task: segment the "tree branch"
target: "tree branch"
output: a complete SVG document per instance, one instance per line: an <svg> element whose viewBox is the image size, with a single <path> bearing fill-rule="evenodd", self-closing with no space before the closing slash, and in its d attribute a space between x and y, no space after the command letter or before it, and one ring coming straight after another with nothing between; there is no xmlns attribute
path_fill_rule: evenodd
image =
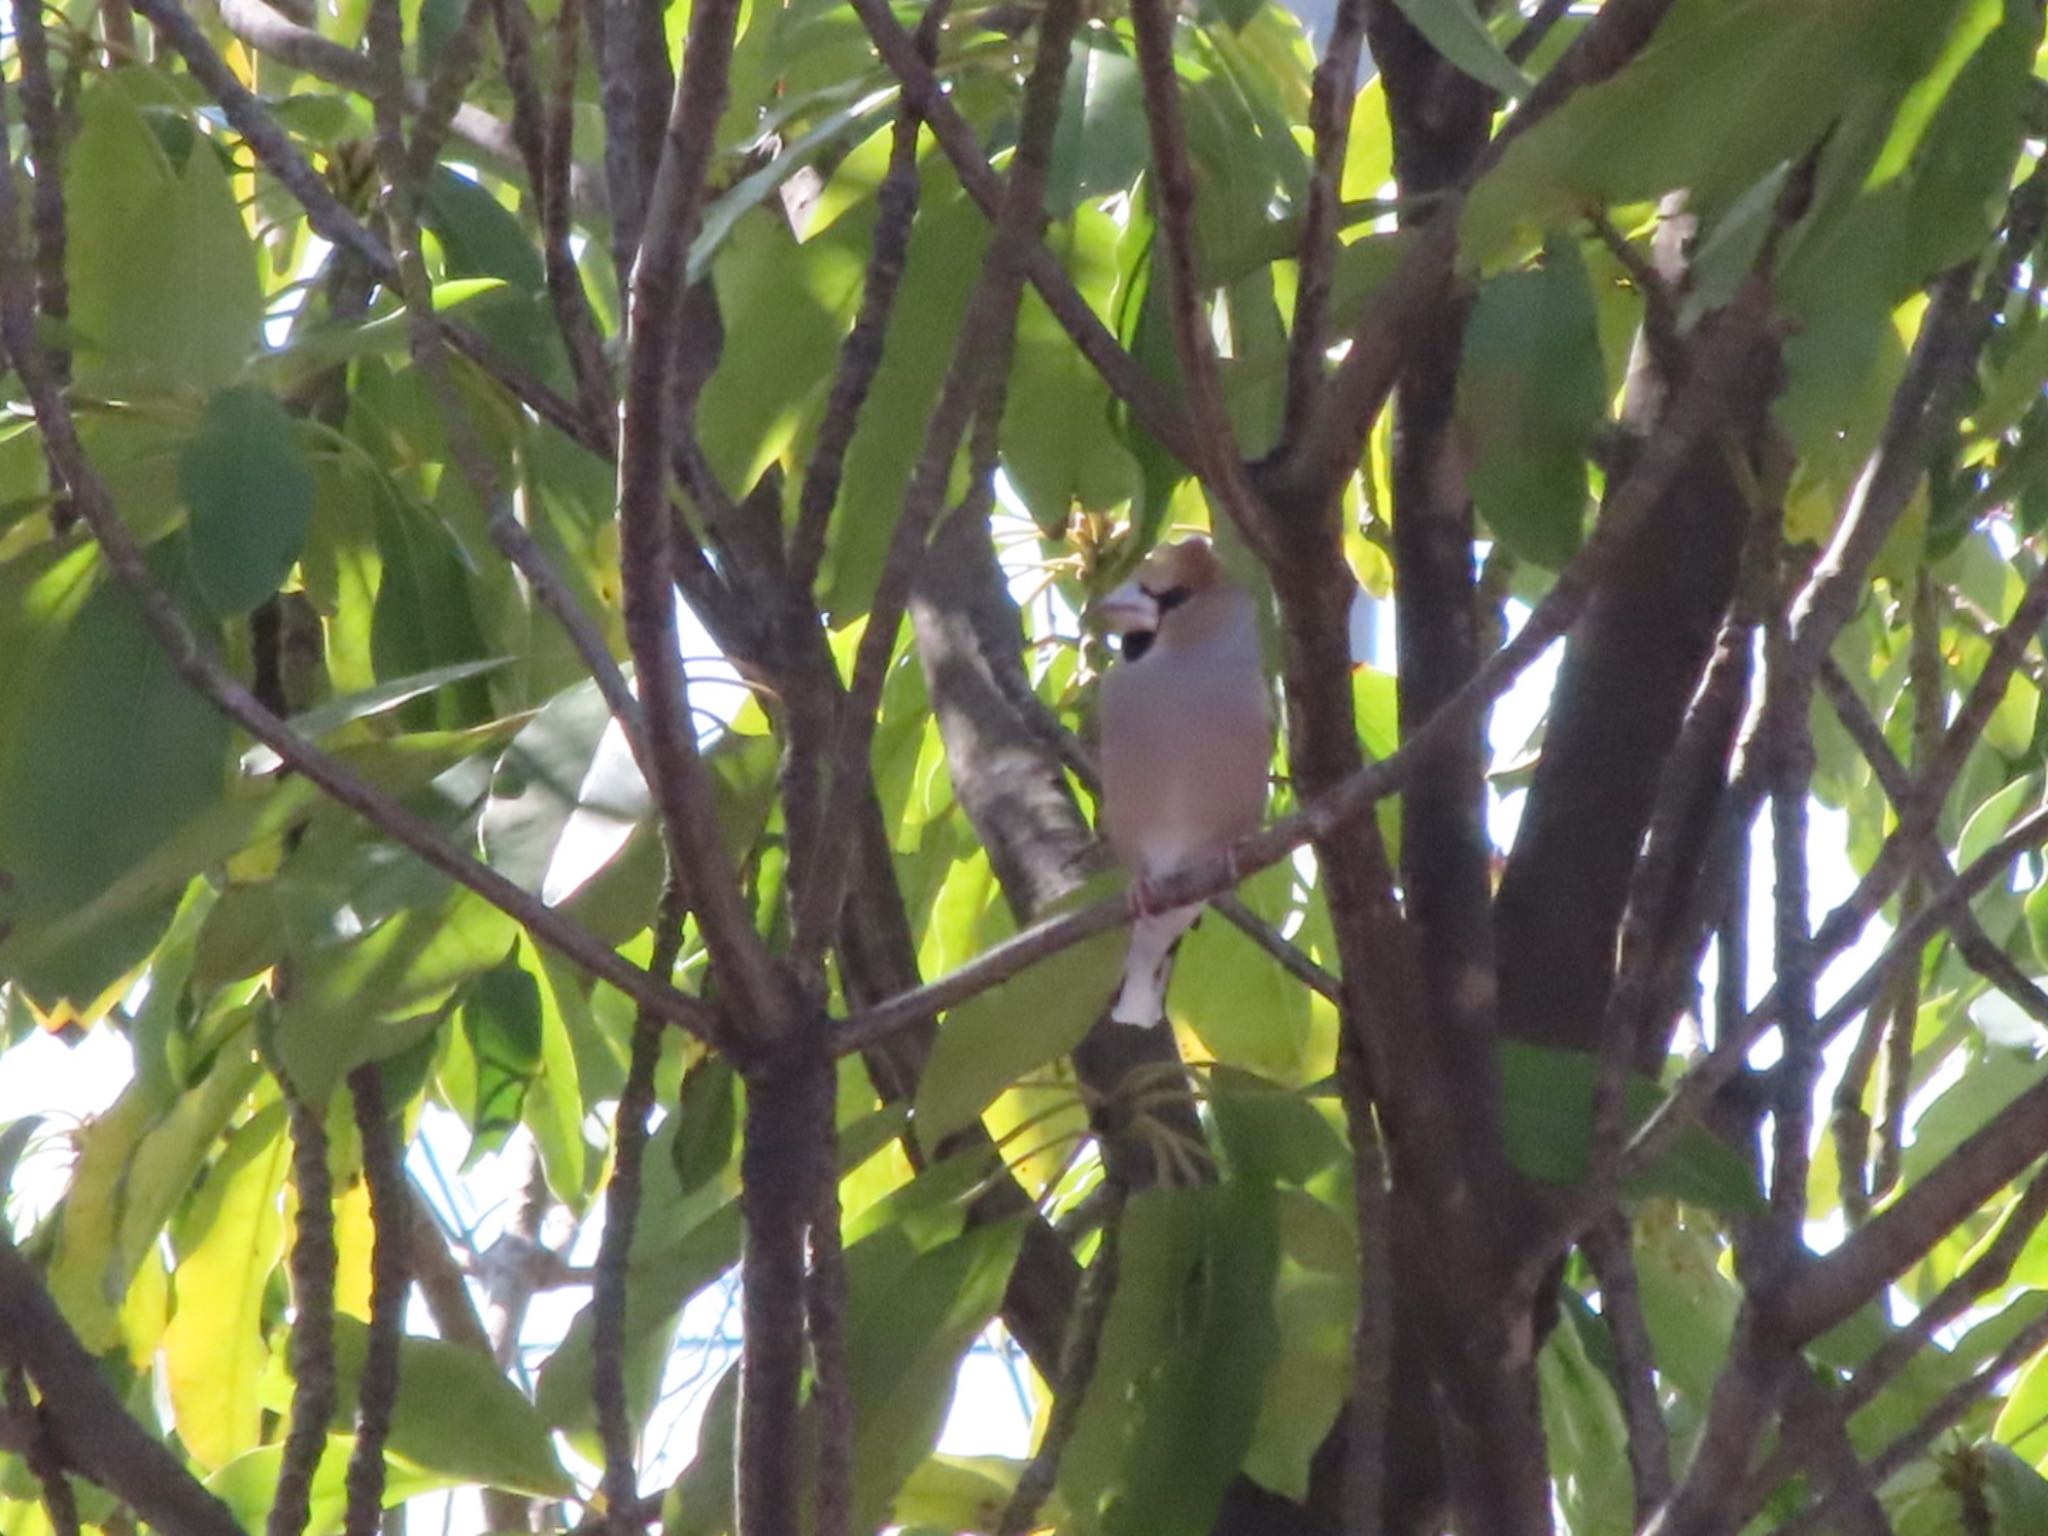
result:
<svg viewBox="0 0 2048 1536"><path fill-rule="evenodd" d="M1198 464L1201 454L1192 428L1159 387L1099 319L1043 241L1034 239L1016 253L1024 274L1076 346L1145 430L1185 463ZM954 166L967 193L989 218L995 218L1004 200L1002 183L975 139L975 135L884 0L851 0L881 57Z"/></svg>
<svg viewBox="0 0 2048 1536"><path fill-rule="evenodd" d="M603 1457L603 1488L614 1536L632 1536L630 1512L638 1501L635 1440L624 1384L625 1333L631 1251L642 1195L642 1170L663 1033L661 1022L643 1009L635 1019L626 1077L616 1107L613 1138L613 1172L605 1194L605 1219L595 1266L593 1298L592 1384ZM671 873L657 917L653 967L661 975L672 971L680 950L686 906L680 881Z"/></svg>
<svg viewBox="0 0 2048 1536"><path fill-rule="evenodd" d="M222 21L228 32L251 49L328 83L372 96L376 88L374 66L366 56L293 21L262 0L216 0ZM510 126L481 109L465 102L454 109L449 124L456 137L501 166L519 164L518 136ZM574 172L574 199L588 214L603 213L603 195L581 167ZM171 5L139 0L136 8L162 30ZM419 110L426 104L424 90L416 84L408 87L407 110ZM193 63L181 42L173 45Z"/></svg>
<svg viewBox="0 0 2048 1536"><path fill-rule="evenodd" d="M0 1230L0 1366L25 1370L40 1395L40 1421L66 1466L126 1502L147 1523L166 1536L245 1536L225 1505L196 1481L156 1437L136 1422L72 1330L34 1270Z"/></svg>
<svg viewBox="0 0 2048 1536"><path fill-rule="evenodd" d="M1038 1447L1020 1475L1011 1496L995 1527L996 1536L1022 1536L1037 1525L1039 1512L1056 1483L1061 1458L1079 1422L1079 1414L1098 1364L1102 1334L1119 1279L1119 1248L1125 1192L1113 1179L1105 1185L1108 1193L1102 1236L1095 1256L1089 1265L1077 1306L1069 1322L1052 1406Z"/></svg>
<svg viewBox="0 0 2048 1536"><path fill-rule="evenodd" d="M660 812L672 874L681 881L711 954L713 972L746 1011L735 1027L757 1043L773 1038L789 1024L782 979L759 939L717 822L706 770L700 761L681 661L672 588L674 565L666 476L669 459L669 378L676 351L685 256L697 227L716 127L725 106L738 0L705 0L691 12L689 36L631 285L625 395L618 458L618 501L625 614L653 772L647 781Z"/></svg>
<svg viewBox="0 0 2048 1536"><path fill-rule="evenodd" d="M1983 1369L1944 1393L1913 1427L1893 1440L1870 1464L1864 1479L1848 1490L1838 1486L1830 1496L1773 1531L1770 1536L1803 1536L1824 1529L1830 1521L1840 1517L1839 1503L1861 1488L1877 1488L1922 1454L1946 1431L2048 1342L2048 1314L2035 1319L2012 1338Z"/></svg>
<svg viewBox="0 0 2048 1536"><path fill-rule="evenodd" d="M879 698L927 539L944 501L956 454L977 411L998 410L1007 368L1021 288L1021 261L1027 249L1041 249L1044 180L1071 43L1080 18L1077 0L1056 0L1041 19L1038 52L1025 88L1022 123L993 236L905 493L857 649L851 684L837 710L820 826L844 827L868 778L867 765ZM810 868L804 871L793 902L791 952L799 973L809 972L823 954L841 901L849 850L845 840L820 839ZM976 463L977 480L993 472L993 463ZM992 427L978 461L995 442Z"/></svg>
<svg viewBox="0 0 2048 1536"><path fill-rule="evenodd" d="M1340 0L1312 80L1309 120L1314 146L1300 232L1296 296L1289 342L1287 383L1281 439L1282 452L1292 443L1324 378L1329 296L1337 243L1336 234L1341 205L1341 184L1368 6L1367 0Z"/></svg>
<svg viewBox="0 0 2048 1536"><path fill-rule="evenodd" d="M1889 1335L1856 1369L1834 1406L1834 1428L1868 1404L1943 1330L1992 1291L2005 1284L2019 1255L2048 1214L2048 1167L2038 1171L2005 1214L1996 1234L1967 1268L1956 1276L1906 1325ZM1788 1431L1772 1455L1747 1481L1737 1502L1743 1524L1755 1518L1774 1491L1804 1465L1819 1460L1826 1447L1814 1444L1815 1436L1831 1433L1825 1425Z"/></svg>
<svg viewBox="0 0 2048 1536"><path fill-rule="evenodd" d="M1152 192L1164 249L1168 306L1196 453L1189 463L1250 543L1270 557L1274 551L1264 509L1247 476L1224 398L1204 289L1199 280L1194 221L1194 179L1179 102L1178 74L1174 60L1175 10L1164 0L1132 0L1131 10L1138 67L1152 153Z"/></svg>
<svg viewBox="0 0 2048 1536"><path fill-rule="evenodd" d="M1773 1308L1778 1326L1795 1341L1814 1338L1843 1321L1907 1270L1961 1221L2048 1151L2048 1084L2039 1084L2022 1094L1831 1253L1810 1263L1788 1282Z"/></svg>
<svg viewBox="0 0 2048 1536"><path fill-rule="evenodd" d="M355 1441L346 1473L345 1536L379 1536L386 1481L385 1452L399 1391L400 1345L409 1280L407 1255L410 1196L401 1167L402 1154L385 1100L381 1064L372 1061L350 1072L348 1082L362 1148L363 1169L375 1235L372 1249L370 1314L355 1417Z"/></svg>
<svg viewBox="0 0 2048 1536"><path fill-rule="evenodd" d="M337 1396L334 1356L334 1291L337 1262L331 1178L328 1166L329 1143L322 1117L287 1085L286 1100L297 1201L293 1241L288 1260L294 1306L289 1355L293 1387L289 1424L282 1449L277 1483L265 1536L301 1536L308 1522L311 1483L323 1457Z"/></svg>
<svg viewBox="0 0 2048 1536"><path fill-rule="evenodd" d="M512 126L537 212L545 279L556 321L577 387L577 404L593 433L611 436L614 391L597 326L570 244L570 194L573 94L578 65L581 0L566 0L557 19L553 98L545 106L534 74L532 13L526 0L491 0L506 82L512 101Z"/></svg>
<svg viewBox="0 0 2048 1536"><path fill-rule="evenodd" d="M1602 1315L1614 1346L1619 1378L1618 1394L1628 1434L1628 1456L1633 1481L1637 1525L1641 1525L1671 1495L1671 1443L1658 1398L1654 1347L1643 1312L1626 1219L1618 1210L1589 1227L1582 1244L1600 1289Z"/></svg>
<svg viewBox="0 0 2048 1536"><path fill-rule="evenodd" d="M842 482L845 459L871 385L883 361L885 342L907 259L919 194L917 151L922 121L907 101L899 110L893 132L887 169L876 194L877 213L857 316L844 342L799 496L798 518L790 536L787 559L788 581L797 592L812 591L825 551L830 522ZM914 39L919 58L929 66L950 0L930 0Z"/></svg>

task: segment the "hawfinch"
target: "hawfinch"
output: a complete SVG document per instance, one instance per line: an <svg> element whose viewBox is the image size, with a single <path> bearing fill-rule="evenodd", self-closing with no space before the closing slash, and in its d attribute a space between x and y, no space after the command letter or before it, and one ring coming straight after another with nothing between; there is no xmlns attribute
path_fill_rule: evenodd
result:
<svg viewBox="0 0 2048 1536"><path fill-rule="evenodd" d="M1156 911L1148 893L1152 882L1218 853L1259 825L1265 807L1273 737L1270 696L1261 653L1254 599L1231 582L1207 540L1191 539L1155 548L1130 582L1099 602L1103 625L1121 636L1123 659L1103 679L1100 706L1101 820L1110 846L1133 875L1133 923L1124 979L1110 1016L1121 1023L1149 1026L1160 1022L1173 949L1200 912L1199 905Z"/></svg>

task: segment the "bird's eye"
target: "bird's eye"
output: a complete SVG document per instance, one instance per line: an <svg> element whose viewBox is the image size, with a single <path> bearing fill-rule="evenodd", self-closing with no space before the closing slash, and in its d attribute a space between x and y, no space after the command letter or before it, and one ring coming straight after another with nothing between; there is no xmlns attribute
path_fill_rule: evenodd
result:
<svg viewBox="0 0 2048 1536"><path fill-rule="evenodd" d="M1150 649L1156 638L1156 632L1149 630L1134 630L1123 633L1119 638L1120 653L1125 662L1134 662L1139 659Z"/></svg>
<svg viewBox="0 0 2048 1536"><path fill-rule="evenodd" d="M1172 587L1157 591L1148 588L1144 589L1157 605L1162 615L1173 610L1187 601L1192 595L1192 589L1185 585L1177 585Z"/></svg>

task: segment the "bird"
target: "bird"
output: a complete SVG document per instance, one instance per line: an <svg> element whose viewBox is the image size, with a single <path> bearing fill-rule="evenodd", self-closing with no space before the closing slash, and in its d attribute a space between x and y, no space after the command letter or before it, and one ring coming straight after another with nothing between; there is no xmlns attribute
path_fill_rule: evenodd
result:
<svg viewBox="0 0 2048 1536"><path fill-rule="evenodd" d="M1264 815L1273 742L1272 707L1253 597L1231 581L1208 540L1190 538L1154 548L1131 580L1097 602L1098 618L1120 641L1121 659L1104 674L1099 701L1100 818L1104 836L1133 879L1128 898L1134 918L1123 979L1110 1016L1124 1025L1154 1026L1161 1021L1173 950L1201 912L1201 904L1160 910L1152 894L1154 882L1221 852L1258 827Z"/></svg>

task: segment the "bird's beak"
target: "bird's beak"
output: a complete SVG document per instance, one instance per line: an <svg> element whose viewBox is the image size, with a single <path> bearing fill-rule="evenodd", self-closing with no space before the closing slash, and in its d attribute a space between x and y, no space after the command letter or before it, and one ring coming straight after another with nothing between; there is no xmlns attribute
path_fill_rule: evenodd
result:
<svg viewBox="0 0 2048 1536"><path fill-rule="evenodd" d="M1156 630L1160 616L1158 602L1134 581L1123 584L1098 602L1095 611L1104 628L1113 634L1124 635L1134 632Z"/></svg>

